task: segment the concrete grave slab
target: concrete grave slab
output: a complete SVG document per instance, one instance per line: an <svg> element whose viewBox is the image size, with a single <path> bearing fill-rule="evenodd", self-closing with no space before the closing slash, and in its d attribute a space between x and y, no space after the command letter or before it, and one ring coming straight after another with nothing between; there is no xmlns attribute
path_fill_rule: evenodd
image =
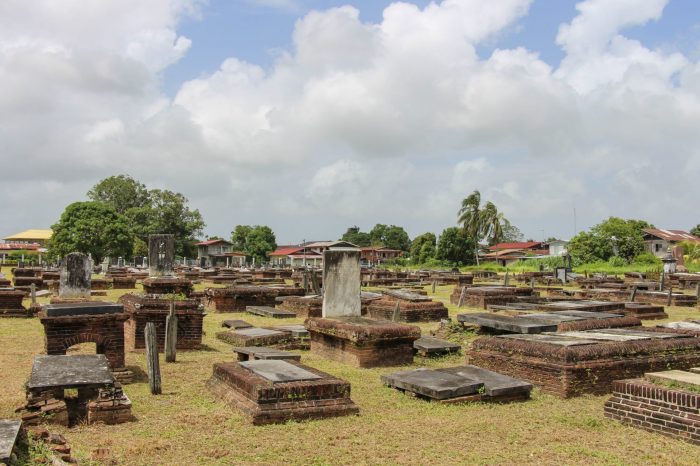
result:
<svg viewBox="0 0 700 466"><path fill-rule="evenodd" d="M287 382L293 382L322 379L322 377L295 365L282 360L256 360L252 361L245 361L238 363L243 367L260 376L274 383Z"/></svg>
<svg viewBox="0 0 700 466"><path fill-rule="evenodd" d="M18 420L10 420L0 419L0 464L10 464L10 458L11 460L13 450L18 438L22 422Z"/></svg>
<svg viewBox="0 0 700 466"><path fill-rule="evenodd" d="M48 388L54 387L73 388L89 385L112 385L115 380L109 366L108 359L103 355L45 355L35 356L31 373L27 386L29 389Z"/></svg>
<svg viewBox="0 0 700 466"><path fill-rule="evenodd" d="M122 304L106 302L80 302L78 303L48 304L41 307L48 317L72 316L79 315L89 315L112 314L124 313L124 307Z"/></svg>
<svg viewBox="0 0 700 466"><path fill-rule="evenodd" d="M485 393L490 396L497 397L508 397L526 393L529 394L533 387L532 383L468 364L467 366L439 369L437 371L461 376L469 379L476 380L483 383Z"/></svg>
<svg viewBox="0 0 700 466"><path fill-rule="evenodd" d="M403 371L381 376L381 380L385 385L415 393L434 399L441 400L467 395L476 394L483 386L482 382L459 375L422 368L413 370Z"/></svg>
<svg viewBox="0 0 700 466"><path fill-rule="evenodd" d="M700 388L700 374L678 370L668 370L668 371L645 373L643 378L654 383L667 383L677 385L684 388L688 388L696 390Z"/></svg>
<svg viewBox="0 0 700 466"><path fill-rule="evenodd" d="M571 346L576 346L597 344L599 342L592 339L579 338L563 335L565 334L556 334L549 333L545 334L540 334L520 335L518 334L497 336L497 338L506 338L531 341L536 342L549 344L566 347Z"/></svg>
<svg viewBox="0 0 700 466"><path fill-rule="evenodd" d="M462 348L460 345L444 340L429 336L422 336L413 343L414 348L419 354L424 355L439 354L458 351Z"/></svg>
<svg viewBox="0 0 700 466"><path fill-rule="evenodd" d="M224 320L222 323L222 327L230 328L235 329L251 328L254 326L253 325L243 320Z"/></svg>
<svg viewBox="0 0 700 466"><path fill-rule="evenodd" d="M551 331L556 331L557 327L556 323L550 323L522 316L509 316L487 313L477 313L475 314L459 314L457 318L459 322L471 324L502 331L514 333L529 334L534 334Z"/></svg>
<svg viewBox="0 0 700 466"><path fill-rule="evenodd" d="M265 317L278 318L292 318L297 317L295 313L288 311L280 310L270 306L246 306L246 312L256 315Z"/></svg>
<svg viewBox="0 0 700 466"><path fill-rule="evenodd" d="M239 361L244 361L260 359L267 360L293 360L300 361L301 355L268 347L234 347L232 352L236 353Z"/></svg>
<svg viewBox="0 0 700 466"><path fill-rule="evenodd" d="M304 326L300 324L294 325L285 325L275 326L274 329L282 331L290 332L294 338L309 338L309 332Z"/></svg>

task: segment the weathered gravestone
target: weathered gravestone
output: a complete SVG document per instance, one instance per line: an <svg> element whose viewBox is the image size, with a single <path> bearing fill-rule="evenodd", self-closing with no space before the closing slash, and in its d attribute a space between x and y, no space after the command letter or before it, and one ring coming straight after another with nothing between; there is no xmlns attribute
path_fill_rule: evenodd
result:
<svg viewBox="0 0 700 466"><path fill-rule="evenodd" d="M13 452L15 448L19 435L22 423L18 420L8 420L2 419L0 422L0 464L15 464L16 456Z"/></svg>
<svg viewBox="0 0 700 466"><path fill-rule="evenodd" d="M59 287L59 298L90 298L91 294L91 284L92 262L91 258L86 254L78 252L74 252L66 255L64 259L64 263L61 269Z"/></svg>
<svg viewBox="0 0 700 466"><path fill-rule="evenodd" d="M323 274L323 284L324 288L322 310L322 317L327 318L350 316L361 316L360 260L360 250L352 248L327 249L324 253Z"/></svg>
<svg viewBox="0 0 700 466"><path fill-rule="evenodd" d="M148 258L149 268L149 275L152 277L173 276L174 252L174 235L170 234L155 234L149 236L149 254Z"/></svg>

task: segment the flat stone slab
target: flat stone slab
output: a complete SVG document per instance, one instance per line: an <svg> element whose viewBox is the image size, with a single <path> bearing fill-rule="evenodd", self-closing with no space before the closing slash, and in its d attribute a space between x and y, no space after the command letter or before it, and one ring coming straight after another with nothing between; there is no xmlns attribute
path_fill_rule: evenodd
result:
<svg viewBox="0 0 700 466"><path fill-rule="evenodd" d="M384 295L392 297L400 300L414 302L430 301L433 299L428 296L405 290L383 290L382 292Z"/></svg>
<svg viewBox="0 0 700 466"><path fill-rule="evenodd" d="M533 319L523 316L510 316L488 313L476 313L474 314L459 314L457 318L459 322L472 324L484 327L513 333L530 334L535 334L544 332L557 331L557 324L541 320Z"/></svg>
<svg viewBox="0 0 700 466"><path fill-rule="evenodd" d="M461 376L469 379L476 380L483 383L484 389L486 394L494 397L515 395L525 392L529 393L533 387L531 383L472 365L468 365L459 367L439 369L438 371Z"/></svg>
<svg viewBox="0 0 700 466"><path fill-rule="evenodd" d="M249 328L239 329L233 332L235 334L244 336L249 337L256 337L279 336L283 335L283 332L268 329L260 328L252 327L254 328Z"/></svg>
<svg viewBox="0 0 700 466"><path fill-rule="evenodd" d="M255 360L242 362L238 363L243 367L260 376L274 383L292 382L323 379L318 375L299 367L282 360Z"/></svg>
<svg viewBox="0 0 700 466"><path fill-rule="evenodd" d="M483 383L463 376L424 368L414 369L381 376L381 380L385 385L419 394L434 399L441 400L475 394L483 387Z"/></svg>
<svg viewBox="0 0 700 466"><path fill-rule="evenodd" d="M566 336L580 338L611 341L630 341L641 340L660 339L683 338L687 335L669 333L646 331L635 330L619 328L614 329L608 329L566 332L559 334Z"/></svg>
<svg viewBox="0 0 700 466"><path fill-rule="evenodd" d="M293 312L281 310L275 308L270 306L246 306L246 312L256 315L265 317L278 318L293 318L297 315Z"/></svg>
<svg viewBox="0 0 700 466"><path fill-rule="evenodd" d="M592 339L577 338L560 334L547 333L549 334L532 334L526 335L518 334L497 336L497 338L507 338L530 341L555 345L564 347L597 344L600 342Z"/></svg>
<svg viewBox="0 0 700 466"><path fill-rule="evenodd" d="M48 290L39 290L35 292L35 296L38 297L45 297L50 295L52 293Z"/></svg>
<svg viewBox="0 0 700 466"><path fill-rule="evenodd" d="M247 359L254 360L260 359L265 360L293 360L300 361L302 355L267 347L234 347L233 352L241 355L245 355Z"/></svg>
<svg viewBox="0 0 700 466"><path fill-rule="evenodd" d="M666 371L650 373L645 373L644 378L649 381L655 383L669 383L678 385L685 388L700 389L700 374L678 370L670 370Z"/></svg>
<svg viewBox="0 0 700 466"><path fill-rule="evenodd" d="M428 354L435 353L439 353L459 351L462 347L460 345L444 340L429 336L423 336L414 342L413 347L420 352Z"/></svg>
<svg viewBox="0 0 700 466"><path fill-rule="evenodd" d="M37 389L57 387L74 388L89 385L113 385L115 380L109 366L108 360L103 354L96 355L45 355L35 356L29 381L27 385L29 389Z"/></svg>
<svg viewBox="0 0 700 466"><path fill-rule="evenodd" d="M666 323L658 325L658 327L664 328L677 329L697 331L700 331L700 323L692 321L680 321L678 322L674 322Z"/></svg>
<svg viewBox="0 0 700 466"><path fill-rule="evenodd" d="M18 438L22 422L19 420L10 420L0 419L0 463L5 464L9 464L13 449Z"/></svg>
<svg viewBox="0 0 700 466"><path fill-rule="evenodd" d="M124 312L122 304L103 302L82 302L80 303L73 303L51 304L45 305L42 307L48 317L74 316L77 315L96 315L122 313Z"/></svg>
<svg viewBox="0 0 700 466"><path fill-rule="evenodd" d="M283 325L275 326L274 329L281 331L290 332L294 338L309 338L309 333L307 329L303 325L299 324L293 325Z"/></svg>
<svg viewBox="0 0 700 466"><path fill-rule="evenodd" d="M254 326L253 325L243 320L224 320L222 323L222 327L230 328L235 329L251 328Z"/></svg>

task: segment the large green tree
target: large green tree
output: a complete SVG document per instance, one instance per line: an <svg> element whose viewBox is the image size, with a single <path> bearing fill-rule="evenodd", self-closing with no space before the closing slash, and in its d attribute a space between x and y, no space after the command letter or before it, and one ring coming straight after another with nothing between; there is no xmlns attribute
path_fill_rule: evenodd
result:
<svg viewBox="0 0 700 466"><path fill-rule="evenodd" d="M348 228L346 232L342 236L340 240L349 242L357 246L362 247L366 247L371 245L371 238L369 234L365 232L361 232L359 227L353 226Z"/></svg>
<svg viewBox="0 0 700 466"><path fill-rule="evenodd" d="M411 244L410 238L404 228L399 226L393 225L376 224L369 233L372 246L381 246L392 249L395 249L408 252Z"/></svg>
<svg viewBox="0 0 700 466"><path fill-rule="evenodd" d="M235 248L254 258L256 263L262 263L268 260L268 254L277 248L275 235L271 228L267 226L257 225L253 226L245 225L237 225L231 233L231 240L234 244Z"/></svg>
<svg viewBox="0 0 700 466"><path fill-rule="evenodd" d="M416 236L411 243L410 252L410 258L413 263L421 264L435 258L437 253L436 244L436 235L430 232L429 232Z"/></svg>
<svg viewBox="0 0 700 466"><path fill-rule="evenodd" d="M568 249L573 258L582 263L594 262L599 260L606 261L614 256L618 256L629 262L644 251L643 233L642 229L654 227L645 221L611 217L594 226L587 232L582 232L573 237L569 243Z"/></svg>
<svg viewBox="0 0 700 466"><path fill-rule="evenodd" d="M474 252L476 245L473 239L464 228L452 227L444 229L437 242L437 259L452 262L461 265L474 264Z"/></svg>
<svg viewBox="0 0 700 466"><path fill-rule="evenodd" d="M49 245L50 254L55 257L62 256L72 252L78 252L89 253L97 264L105 257L130 257L133 240L133 237L125 217L116 212L111 206L100 202L75 202L66 207L58 222L52 226L53 235Z"/></svg>
<svg viewBox="0 0 700 466"><path fill-rule="evenodd" d="M698 224L689 231L689 233L695 236L700 237L700 224Z"/></svg>
<svg viewBox="0 0 700 466"><path fill-rule="evenodd" d="M167 190L154 189L148 190L144 184L125 174L106 178L95 185L88 193L88 198L109 206L127 218L133 236L132 243L132 250L128 255L144 256L144 247L150 234L173 234L175 238L175 254L190 257L196 253L194 245L197 237L201 235L205 224L199 210L189 208L187 198L182 194Z"/></svg>

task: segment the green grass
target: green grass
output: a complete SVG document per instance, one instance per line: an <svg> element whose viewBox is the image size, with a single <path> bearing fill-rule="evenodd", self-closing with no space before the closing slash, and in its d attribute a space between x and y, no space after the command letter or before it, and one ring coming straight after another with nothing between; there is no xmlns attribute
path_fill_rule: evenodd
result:
<svg viewBox="0 0 700 466"><path fill-rule="evenodd" d="M362 410L359 416L255 427L246 423L240 414L211 395L205 386L214 362L234 360L230 347L214 337L224 319L240 318L259 326L303 322L299 319L281 321L237 313L222 314L210 313L205 319L205 343L211 351L179 351L177 363L167 364L161 359L163 395L151 396L145 381L126 385L125 391L132 401L136 421L115 426L83 425L68 429L54 426L49 429L64 434L79 459L88 460L96 447L109 449L110 459L125 465L178 465L285 464L296 465L441 464L696 464L700 448L658 435L627 427L603 418L603 404L608 396L588 396L565 400L542 394L536 389L530 402L499 405L482 404L442 405L419 400L382 386L380 375L407 367L360 369L320 358L304 350L301 362L352 382L352 398ZM16 417L14 410L25 402L23 385L29 374L32 357L43 352L43 331L39 319L0 319L0 418ZM445 367L464 364L464 355L454 355L434 360L416 359L412 367ZM673 320L698 317L698 310L671 307L668 312ZM144 353L129 352L126 365L146 370ZM436 298L448 303L452 286L438 286ZM124 291L109 291L107 299L116 300ZM462 341L468 345L477 336L466 332ZM459 310L448 304L450 315L478 310ZM434 324L420 324L424 333L436 328Z"/></svg>

